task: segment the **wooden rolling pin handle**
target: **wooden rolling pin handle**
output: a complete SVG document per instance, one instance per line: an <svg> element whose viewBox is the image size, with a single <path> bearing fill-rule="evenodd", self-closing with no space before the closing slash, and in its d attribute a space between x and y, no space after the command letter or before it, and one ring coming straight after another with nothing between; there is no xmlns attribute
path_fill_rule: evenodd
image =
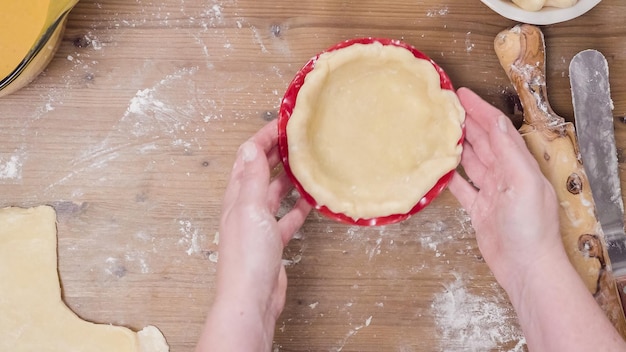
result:
<svg viewBox="0 0 626 352"><path fill-rule="evenodd" d="M523 24L499 33L494 42L494 49L507 75L518 93L524 112L524 119L527 124L540 129L547 128L562 135L564 131L560 128L565 120L554 113L548 101L546 84L545 43L543 34L539 28L531 25Z"/></svg>

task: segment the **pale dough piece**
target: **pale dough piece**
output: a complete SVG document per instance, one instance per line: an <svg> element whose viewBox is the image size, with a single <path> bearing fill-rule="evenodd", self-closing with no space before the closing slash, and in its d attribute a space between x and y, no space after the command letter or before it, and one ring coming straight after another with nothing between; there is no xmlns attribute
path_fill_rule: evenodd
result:
<svg viewBox="0 0 626 352"><path fill-rule="evenodd" d="M538 11L542 9L545 5L546 0L512 0L513 4L514 3L521 8L527 11Z"/></svg>
<svg viewBox="0 0 626 352"><path fill-rule="evenodd" d="M61 297L61 291L57 272L56 243L56 215L51 207L42 206L28 209L14 208L0 209L0 281L2 285L0 292L0 351L27 352L168 352L169 348L163 336L157 328L149 326L137 333L123 327L86 322L82 320L65 305Z"/></svg>
<svg viewBox="0 0 626 352"><path fill-rule="evenodd" d="M355 219L363 219L408 213L442 176L459 165L462 148L459 144L465 113L454 92L440 89L440 77L430 62L416 58L409 50L396 46L375 44L355 44L345 48L320 55L313 69L307 76L297 96L295 107L287 125L288 149L291 170L303 187L320 205L324 205L334 212L345 214Z"/></svg>
<svg viewBox="0 0 626 352"><path fill-rule="evenodd" d="M579 0L546 0L546 2L545 6L549 6L561 8L565 8L574 6L577 2Z"/></svg>
<svg viewBox="0 0 626 352"><path fill-rule="evenodd" d="M578 0L512 0L516 5L525 10L530 11L538 11L547 6L562 8L572 7L576 4Z"/></svg>

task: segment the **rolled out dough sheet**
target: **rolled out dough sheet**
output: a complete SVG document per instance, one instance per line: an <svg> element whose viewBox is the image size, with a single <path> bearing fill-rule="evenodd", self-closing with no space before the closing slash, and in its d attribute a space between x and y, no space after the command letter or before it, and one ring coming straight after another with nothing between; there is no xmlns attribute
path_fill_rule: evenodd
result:
<svg viewBox="0 0 626 352"><path fill-rule="evenodd" d="M0 351L25 352L168 352L169 348L161 332L155 327L149 326L137 333L124 327L102 324L96 324L82 320L66 306L62 300L57 268L56 214L53 208L45 206L27 209L17 208L8 208L0 209Z"/></svg>

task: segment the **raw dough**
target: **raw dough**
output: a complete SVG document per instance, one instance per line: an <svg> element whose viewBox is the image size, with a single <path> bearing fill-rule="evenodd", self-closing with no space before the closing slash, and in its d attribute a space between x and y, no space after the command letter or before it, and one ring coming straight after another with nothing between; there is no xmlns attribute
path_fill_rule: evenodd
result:
<svg viewBox="0 0 626 352"><path fill-rule="evenodd" d="M149 326L137 333L123 327L101 324L95 324L81 320L63 303L57 272L56 243L56 216L52 207L42 206L28 209L14 208L0 209L0 281L2 285L0 292L0 351L23 352L168 352L169 348L163 336L157 328Z"/></svg>
<svg viewBox="0 0 626 352"><path fill-rule="evenodd" d="M293 174L319 205L326 205L332 212L345 214L355 219L365 219L409 212L441 177L458 165L462 148L459 144L465 114L454 92L440 89L440 76L430 62L417 58L407 49L392 45L376 44L357 44L321 55L299 91L294 109L287 126L289 162Z"/></svg>
<svg viewBox="0 0 626 352"><path fill-rule="evenodd" d="M545 6L549 6L561 8L565 8L574 6L578 1L579 0L546 0Z"/></svg>
<svg viewBox="0 0 626 352"><path fill-rule="evenodd" d="M528 11L538 11L547 6L560 8L564 8L571 7L576 4L578 0L511 0L521 8Z"/></svg>

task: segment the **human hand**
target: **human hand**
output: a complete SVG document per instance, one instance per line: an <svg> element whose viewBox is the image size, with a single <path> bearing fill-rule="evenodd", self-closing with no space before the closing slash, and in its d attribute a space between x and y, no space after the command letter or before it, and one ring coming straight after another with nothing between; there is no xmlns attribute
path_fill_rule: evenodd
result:
<svg viewBox="0 0 626 352"><path fill-rule="evenodd" d="M287 284L287 277L282 261L283 249L303 223L312 207L301 197L291 210L278 221L275 217L282 199L293 187L284 171L271 181L271 171L280 161L277 145L277 123L273 120L240 147L224 197L220 229L219 256L217 271L217 284L215 300L196 351L244 350L249 351L270 351L276 321L284 306Z"/></svg>
<svg viewBox="0 0 626 352"><path fill-rule="evenodd" d="M520 291L528 275L545 268L547 261L566 258L559 232L558 205L554 189L541 172L536 161L529 151L520 135L506 116L468 89L460 88L457 93L462 104L466 110L466 139L461 164L473 185L456 173L450 182L449 188L469 214L475 231L479 248L485 260L501 285L510 293Z"/></svg>
<svg viewBox="0 0 626 352"><path fill-rule="evenodd" d="M459 89L457 94L466 111L466 140L461 163L473 185L455 173L448 187L469 213L481 253L500 284L508 293L525 336L529 351L626 351L626 344L611 324L569 261L559 233L558 205L554 189L541 172L537 163L526 147L525 143L508 118L468 89Z"/></svg>

